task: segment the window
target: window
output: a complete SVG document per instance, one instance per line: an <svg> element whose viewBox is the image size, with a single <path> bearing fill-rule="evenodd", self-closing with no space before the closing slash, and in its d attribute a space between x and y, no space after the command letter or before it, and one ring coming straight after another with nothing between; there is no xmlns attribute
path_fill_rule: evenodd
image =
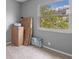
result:
<svg viewBox="0 0 79 59"><path fill-rule="evenodd" d="M68 29L69 29L69 11L70 13L69 6L69 0L64 0L59 2L53 3L48 3L50 4L40 6L40 28L51 29L65 29L63 30Z"/></svg>

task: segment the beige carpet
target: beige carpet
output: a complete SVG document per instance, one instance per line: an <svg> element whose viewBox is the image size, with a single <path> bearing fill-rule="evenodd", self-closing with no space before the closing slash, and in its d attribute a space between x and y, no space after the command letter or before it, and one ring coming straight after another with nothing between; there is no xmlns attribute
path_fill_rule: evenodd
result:
<svg viewBox="0 0 79 59"><path fill-rule="evenodd" d="M54 52L49 52L46 50L42 48L38 48L33 46L18 46L20 47L12 46L7 46L6 49L6 59L69 59L67 58L65 56L65 58L62 56L57 55L55 51L53 55L52 53ZM70 59L72 58L68 58ZM54 56L54 54L55 54L55 55Z"/></svg>

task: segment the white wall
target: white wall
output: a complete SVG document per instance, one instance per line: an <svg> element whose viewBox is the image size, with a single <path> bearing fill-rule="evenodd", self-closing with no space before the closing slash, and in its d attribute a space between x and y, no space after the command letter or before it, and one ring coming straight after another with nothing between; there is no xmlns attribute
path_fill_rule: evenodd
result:
<svg viewBox="0 0 79 59"><path fill-rule="evenodd" d="M44 40L44 45L45 45L52 48L62 51L66 52L67 53L72 54L72 34L70 33L62 33L54 32L44 31L37 29L37 25L38 15L37 17L38 13L37 15L38 11L38 6L42 4L48 3L48 2L52 0L31 0L27 2L22 5L22 16L27 17L33 17L33 23L34 27L33 25L34 29L34 36L38 36L43 38ZM51 45L50 46L46 43L49 42L51 42ZM54 2L58 0L53 0Z"/></svg>
<svg viewBox="0 0 79 59"><path fill-rule="evenodd" d="M10 41L11 39L11 31L10 33L11 27L10 29L11 24L15 23L20 17L21 14L19 13L21 12L20 5L17 1L16 3L16 0L6 0L6 41Z"/></svg>

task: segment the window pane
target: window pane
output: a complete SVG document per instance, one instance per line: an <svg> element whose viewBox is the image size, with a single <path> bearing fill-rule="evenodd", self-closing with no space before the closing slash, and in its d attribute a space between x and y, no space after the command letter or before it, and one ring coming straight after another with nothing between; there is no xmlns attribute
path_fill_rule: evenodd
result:
<svg viewBox="0 0 79 59"><path fill-rule="evenodd" d="M68 27L69 23L68 25L68 18L67 17L59 16L51 16L53 17L48 18L50 17L45 18L47 17L41 17L40 20L40 27L47 28L62 29L68 29L69 25Z"/></svg>
<svg viewBox="0 0 79 59"><path fill-rule="evenodd" d="M46 5L40 7L40 27L47 28L60 29L68 29L69 27L69 5L68 0L64 0L64 1L50 4Z"/></svg>

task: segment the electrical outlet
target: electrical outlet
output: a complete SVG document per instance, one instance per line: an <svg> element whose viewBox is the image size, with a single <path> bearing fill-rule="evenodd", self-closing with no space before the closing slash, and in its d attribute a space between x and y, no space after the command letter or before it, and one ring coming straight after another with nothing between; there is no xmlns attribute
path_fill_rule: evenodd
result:
<svg viewBox="0 0 79 59"><path fill-rule="evenodd" d="M51 45L51 42L48 42L48 45Z"/></svg>

